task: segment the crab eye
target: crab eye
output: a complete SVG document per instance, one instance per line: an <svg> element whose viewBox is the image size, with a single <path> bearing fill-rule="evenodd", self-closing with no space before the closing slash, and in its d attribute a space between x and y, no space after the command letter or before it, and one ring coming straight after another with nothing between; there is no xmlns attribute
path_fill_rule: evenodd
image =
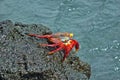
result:
<svg viewBox="0 0 120 80"><path fill-rule="evenodd" d="M72 33L70 33L70 37L73 37L75 35Z"/></svg>

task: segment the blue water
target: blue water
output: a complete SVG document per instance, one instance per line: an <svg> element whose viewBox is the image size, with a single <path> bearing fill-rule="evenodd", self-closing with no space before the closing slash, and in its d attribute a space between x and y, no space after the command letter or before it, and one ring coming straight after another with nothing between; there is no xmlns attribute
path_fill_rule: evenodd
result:
<svg viewBox="0 0 120 80"><path fill-rule="evenodd" d="M75 36L73 37L81 44L81 48L78 53L77 56L79 56L82 61L88 62L91 66L92 72L91 79L89 80L120 80L120 0L0 0L0 21L8 19L10 19L14 21L26 23L41 23L49 27L54 32L73 32Z"/></svg>

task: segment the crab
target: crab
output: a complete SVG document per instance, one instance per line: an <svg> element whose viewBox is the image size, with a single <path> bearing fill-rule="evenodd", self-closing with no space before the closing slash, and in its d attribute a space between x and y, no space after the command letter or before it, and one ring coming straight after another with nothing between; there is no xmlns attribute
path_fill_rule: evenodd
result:
<svg viewBox="0 0 120 80"><path fill-rule="evenodd" d="M28 33L26 33L28 36L40 38L46 38L51 42L54 44L45 44L41 43L38 45L46 47L48 46L52 47L56 47L58 48L49 52L48 53L48 54L52 54L60 50L64 50L65 51L64 56L62 62L66 59L66 56L67 58L69 54L73 47L75 47L75 49L76 51L74 52L77 52L79 48L79 44L76 40L72 39L73 35L73 33L69 33L65 32L66 33L58 33L47 35L43 35Z"/></svg>

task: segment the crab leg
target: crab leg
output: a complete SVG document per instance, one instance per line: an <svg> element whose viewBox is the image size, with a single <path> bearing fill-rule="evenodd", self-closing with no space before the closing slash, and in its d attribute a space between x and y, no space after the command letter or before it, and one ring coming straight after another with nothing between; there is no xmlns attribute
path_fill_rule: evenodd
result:
<svg viewBox="0 0 120 80"><path fill-rule="evenodd" d="M53 36L51 35L41 35L28 33L24 33L27 35L32 37L43 38L51 38Z"/></svg>
<svg viewBox="0 0 120 80"><path fill-rule="evenodd" d="M41 44L40 42L39 46L44 46L44 47L48 46L53 47L60 45L58 44Z"/></svg>
<svg viewBox="0 0 120 80"><path fill-rule="evenodd" d="M71 51L65 51L65 52L62 62L64 61L70 52Z"/></svg>
<svg viewBox="0 0 120 80"><path fill-rule="evenodd" d="M49 52L48 54L52 54L62 49L62 47L60 47L54 50Z"/></svg>

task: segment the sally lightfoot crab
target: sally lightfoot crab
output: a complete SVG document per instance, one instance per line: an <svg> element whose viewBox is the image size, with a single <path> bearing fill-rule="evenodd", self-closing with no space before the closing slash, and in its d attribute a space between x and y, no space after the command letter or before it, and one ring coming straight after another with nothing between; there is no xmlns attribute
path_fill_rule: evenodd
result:
<svg viewBox="0 0 120 80"><path fill-rule="evenodd" d="M72 39L73 35L73 33L57 33L49 35L40 35L36 34L26 33L28 36L40 38L46 38L51 42L54 44L39 44L40 46L44 46L44 47L48 46L53 47L58 47L58 48L54 50L49 52L48 54L52 54L58 51L63 49L65 51L64 56L62 62L64 61L69 54L73 47L75 47L75 48L77 52L79 48L79 44L76 40Z"/></svg>

